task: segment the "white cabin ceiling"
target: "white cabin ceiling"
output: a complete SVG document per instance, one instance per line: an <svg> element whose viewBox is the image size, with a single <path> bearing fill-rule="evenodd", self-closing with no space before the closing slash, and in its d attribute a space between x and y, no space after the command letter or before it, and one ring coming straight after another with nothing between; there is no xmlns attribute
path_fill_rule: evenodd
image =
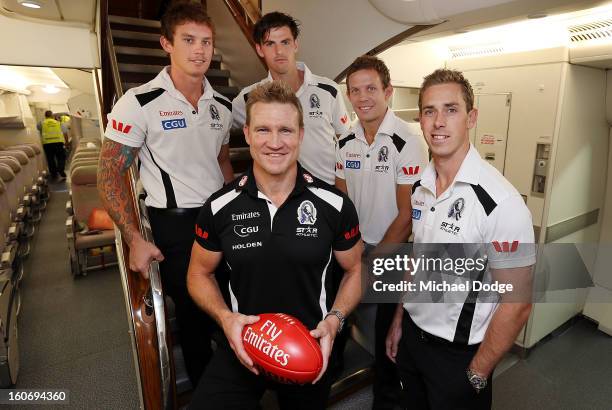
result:
<svg viewBox="0 0 612 410"><path fill-rule="evenodd" d="M41 5L41 9L34 9L25 7L19 4L18 0L0 0L0 6L8 13L14 13L20 16L60 22L88 24L86 25L93 26L97 9L99 7L98 0L35 0Z"/></svg>

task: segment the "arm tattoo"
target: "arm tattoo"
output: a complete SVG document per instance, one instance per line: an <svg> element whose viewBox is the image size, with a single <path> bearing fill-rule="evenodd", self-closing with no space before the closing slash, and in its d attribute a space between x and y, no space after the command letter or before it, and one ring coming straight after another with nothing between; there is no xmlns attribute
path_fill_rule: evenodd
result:
<svg viewBox="0 0 612 410"><path fill-rule="evenodd" d="M125 176L133 162L140 148L129 147L106 138L103 143L101 151L97 177L97 185L102 204L119 228L126 243L130 244L135 234L139 229L136 222L136 216L133 209Z"/></svg>

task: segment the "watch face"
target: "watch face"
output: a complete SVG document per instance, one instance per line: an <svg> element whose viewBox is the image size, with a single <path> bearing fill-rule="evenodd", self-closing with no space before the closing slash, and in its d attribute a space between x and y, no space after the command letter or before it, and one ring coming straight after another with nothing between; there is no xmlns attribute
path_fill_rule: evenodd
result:
<svg viewBox="0 0 612 410"><path fill-rule="evenodd" d="M480 390L486 387L486 379L481 378L480 376L474 375L471 380L472 385L479 390Z"/></svg>
<svg viewBox="0 0 612 410"><path fill-rule="evenodd" d="M475 389L479 391L483 389L487 386L487 379L479 376L471 372L468 372L468 377L469 381Z"/></svg>

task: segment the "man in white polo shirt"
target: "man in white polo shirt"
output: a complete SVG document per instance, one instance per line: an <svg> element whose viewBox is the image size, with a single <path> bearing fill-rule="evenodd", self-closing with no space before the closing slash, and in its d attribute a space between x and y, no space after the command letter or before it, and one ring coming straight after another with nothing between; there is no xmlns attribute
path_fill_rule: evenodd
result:
<svg viewBox="0 0 612 410"><path fill-rule="evenodd" d="M296 94L302 104L305 130L304 140L300 149L299 163L315 176L329 184L334 185L335 148L337 137L349 129L349 120L343 99L339 92L337 84L332 80L313 74L303 62L296 62L299 30L298 23L289 15L278 12L272 12L263 16L254 27L254 38L258 55L264 59L269 71L268 78L245 88L232 102L233 126L241 130L245 122L245 109L248 93L258 85L273 80L280 80L288 84Z"/></svg>
<svg viewBox="0 0 612 410"><path fill-rule="evenodd" d="M350 197L357 209L362 234L367 252L380 243L400 243L407 242L411 232L411 207L410 200L412 184L420 178L420 173L427 163L427 148L420 130L397 117L388 106L393 90L388 69L381 59L365 55L357 58L348 68L346 81L348 97L359 120L346 135L339 140L336 156L336 186ZM368 312L376 308L375 341L376 376L374 380L374 409L392 409L400 397L400 383L393 364L385 355L385 339L395 311L395 305L382 303L377 305L361 305L358 314L367 322Z"/></svg>
<svg viewBox="0 0 612 410"><path fill-rule="evenodd" d="M491 405L491 378L494 368L511 346L528 318L531 309L530 296L531 269L535 261L534 237L531 215L519 193L497 170L481 158L469 141L469 131L476 123L477 111L473 106L473 92L469 83L460 72L442 69L426 76L419 94L420 123L433 159L413 187L412 199L413 229L415 246L420 243L463 244L482 244L486 251L485 268L477 272L479 279L486 282L497 281L514 283L516 293L524 297L507 304L506 296L491 301L479 299L479 293L472 290L460 295L462 301L455 303L411 303L399 304L387 340L387 354L398 366L405 396L405 406L416 409L489 409Z"/></svg>
<svg viewBox="0 0 612 410"><path fill-rule="evenodd" d="M108 117L98 176L98 186L103 204L121 231L123 239L130 248L130 269L139 272L146 277L151 260L162 261L160 265L161 277L164 290L174 301L185 363L191 382L195 386L212 353L210 339L214 324L194 303L187 292L186 277L193 240L193 228L200 209L211 194L233 179L233 172L229 157L229 131L231 123L231 102L214 91L205 76L213 55L214 28L211 21L200 5L183 2L170 6L162 19L161 45L170 57L171 65L163 69L155 79L141 86L129 90L119 100ZM146 202L155 244L149 243L142 238L129 202L124 176L137 155L140 161L140 178L147 194Z"/></svg>

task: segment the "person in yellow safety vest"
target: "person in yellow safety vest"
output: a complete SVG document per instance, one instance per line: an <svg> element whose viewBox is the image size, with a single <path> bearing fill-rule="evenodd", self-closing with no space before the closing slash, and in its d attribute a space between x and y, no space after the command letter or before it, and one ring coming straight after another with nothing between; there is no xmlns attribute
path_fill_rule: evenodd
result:
<svg viewBox="0 0 612 410"><path fill-rule="evenodd" d="M69 115L65 114L60 114L57 118L61 125L62 131L64 133L65 141L65 147L67 155L71 151L72 147L72 140L69 133L70 130L71 118Z"/></svg>
<svg viewBox="0 0 612 410"><path fill-rule="evenodd" d="M65 165L66 155L64 147L65 143L65 139L60 122L54 119L52 111L45 111L45 118L42 122L40 128L42 138L42 142L50 172L52 178L60 177L60 179L65 179L66 175L64 171Z"/></svg>

